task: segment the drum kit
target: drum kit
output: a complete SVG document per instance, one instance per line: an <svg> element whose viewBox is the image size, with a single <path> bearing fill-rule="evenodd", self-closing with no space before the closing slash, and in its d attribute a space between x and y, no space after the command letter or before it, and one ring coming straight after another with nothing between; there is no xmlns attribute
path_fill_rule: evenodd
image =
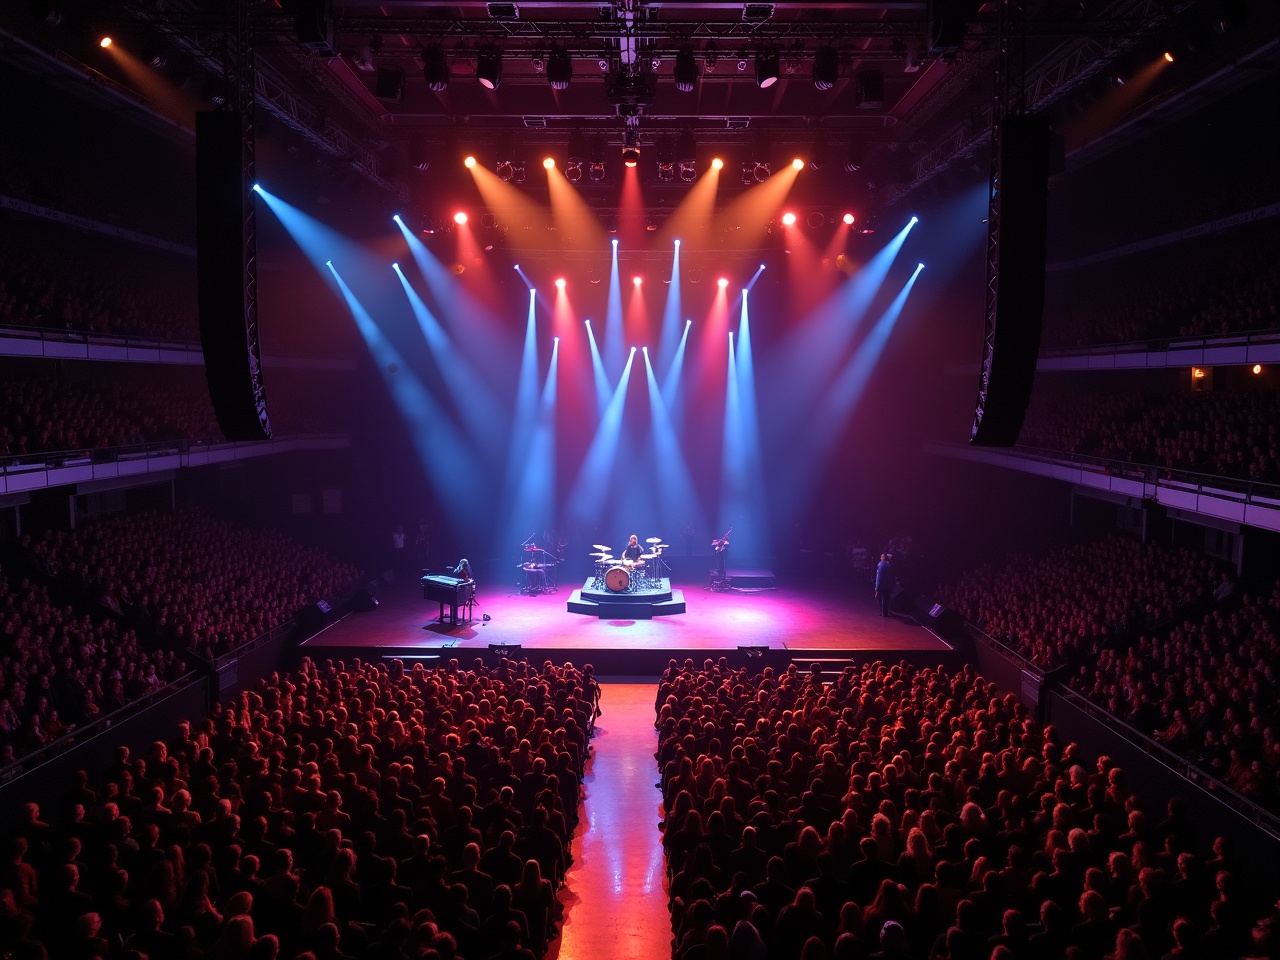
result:
<svg viewBox="0 0 1280 960"><path fill-rule="evenodd" d="M657 537L646 538L647 550L639 559L619 558L612 555L611 547L603 544L594 544L590 556L596 568L593 584L596 588L605 587L613 593L633 592L653 586L664 575L666 563L662 559L663 551L671 546Z"/></svg>
<svg viewBox="0 0 1280 960"><path fill-rule="evenodd" d="M537 595L543 593L554 593L557 589L556 576L557 564L561 561L553 553L540 547L535 543L530 543L523 546L523 562L516 566L521 573L518 589L522 593L528 595Z"/></svg>

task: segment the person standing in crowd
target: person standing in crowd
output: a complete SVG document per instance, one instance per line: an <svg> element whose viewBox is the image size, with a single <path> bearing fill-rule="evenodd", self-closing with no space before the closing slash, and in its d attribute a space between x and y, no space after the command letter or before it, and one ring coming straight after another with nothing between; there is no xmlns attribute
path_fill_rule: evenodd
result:
<svg viewBox="0 0 1280 960"><path fill-rule="evenodd" d="M879 603L881 617L889 617L890 602L895 579L889 554L885 553L881 556L876 569L874 586L875 596Z"/></svg>

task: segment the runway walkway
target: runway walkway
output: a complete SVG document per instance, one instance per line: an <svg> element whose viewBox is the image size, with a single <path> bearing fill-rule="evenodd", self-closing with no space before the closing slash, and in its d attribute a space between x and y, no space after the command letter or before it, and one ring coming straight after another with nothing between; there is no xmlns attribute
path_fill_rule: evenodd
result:
<svg viewBox="0 0 1280 960"><path fill-rule="evenodd" d="M603 714L597 721L593 758L587 764L585 779L585 814L573 846L574 863L559 894L567 912L560 939L552 944L548 956L554 960L659 960L670 956L670 927L660 829L660 793L654 786L658 773L653 754L656 748L653 705L655 684L604 684L602 702Z"/></svg>

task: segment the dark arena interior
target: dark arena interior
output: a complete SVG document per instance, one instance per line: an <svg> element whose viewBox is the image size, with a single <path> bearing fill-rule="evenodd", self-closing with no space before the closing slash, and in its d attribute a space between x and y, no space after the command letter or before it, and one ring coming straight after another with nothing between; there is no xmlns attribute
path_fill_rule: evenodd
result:
<svg viewBox="0 0 1280 960"><path fill-rule="evenodd" d="M3 0L0 25L0 960L1280 960L1280 4L1272 0L887 0L761 3L648 0Z"/></svg>

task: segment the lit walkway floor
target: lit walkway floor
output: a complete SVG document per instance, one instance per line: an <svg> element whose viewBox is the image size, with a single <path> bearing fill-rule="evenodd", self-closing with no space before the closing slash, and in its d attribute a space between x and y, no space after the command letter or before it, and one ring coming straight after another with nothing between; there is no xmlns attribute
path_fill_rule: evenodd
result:
<svg viewBox="0 0 1280 960"><path fill-rule="evenodd" d="M653 684L607 684L603 686L602 715L597 721L593 758L588 762L585 777L585 813L573 845L574 863L559 896L567 909L560 939L552 943L548 956L560 960L661 960L670 956L670 927L660 829L660 793L654 786L658 773L653 754L656 748L653 705L657 687Z"/></svg>

